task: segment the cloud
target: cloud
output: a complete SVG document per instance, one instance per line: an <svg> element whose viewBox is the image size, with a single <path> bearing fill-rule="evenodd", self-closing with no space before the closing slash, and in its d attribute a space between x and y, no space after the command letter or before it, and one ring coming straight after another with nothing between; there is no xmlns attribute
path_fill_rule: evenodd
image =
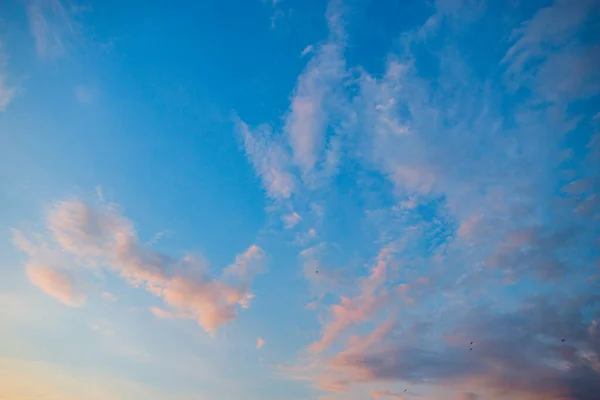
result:
<svg viewBox="0 0 600 400"><path fill-rule="evenodd" d="M476 393L470 392L464 392L459 395L459 400L478 400L479 398L479 397Z"/></svg>
<svg viewBox="0 0 600 400"><path fill-rule="evenodd" d="M289 214L287 214L282 216L282 220L284 224L285 229L290 229L296 226L302 219L299 214L295 213L297 212L293 212Z"/></svg>
<svg viewBox="0 0 600 400"><path fill-rule="evenodd" d="M364 279L359 282L360 293L356 296L351 298L345 297L340 297L340 303L330 306L331 319L323 328L321 337L318 341L311 344L310 349L315 352L321 352L330 346L344 330L357 325L373 317L378 309L385 303L387 297L385 290L381 290L387 279L393 254L398 250L398 242L393 242L381 249L376 262L372 267L369 275Z"/></svg>
<svg viewBox="0 0 600 400"><path fill-rule="evenodd" d="M26 272L29 279L32 283L46 293L67 305L73 307L80 307L84 304L86 296L82 293L79 290L71 277L63 271L50 268L45 265L34 262L29 262L26 267Z"/></svg>
<svg viewBox="0 0 600 400"><path fill-rule="evenodd" d="M8 106L11 102L16 94L16 90L8 86L6 82L6 78L4 74L3 75L0 70L0 111L4 111Z"/></svg>
<svg viewBox="0 0 600 400"><path fill-rule="evenodd" d="M386 389L382 390L371 393L371 395L374 399L389 398L400 400L404 400L406 398L402 395L397 393L392 392L390 389Z"/></svg>
<svg viewBox="0 0 600 400"><path fill-rule="evenodd" d="M243 139L246 153L253 165L257 173L262 179L263 185L269 196L275 199L285 199L291 196L295 186L295 178L289 170L290 162L289 155L284 146L274 139L269 126L262 125L252 132L245 123L236 118L236 124L237 130Z"/></svg>
<svg viewBox="0 0 600 400"><path fill-rule="evenodd" d="M536 89L547 98L554 97L553 101L559 98L576 98L586 94L594 93L599 87L599 75L591 65L598 59L598 49L593 47L587 51L579 42L578 36L587 21L598 12L598 2L591 0L585 0L574 3L566 0L556 0L549 6L541 9L529 20L524 22L512 32L511 38L513 43L501 62L507 66L506 77L515 86L536 84Z"/></svg>
<svg viewBox="0 0 600 400"><path fill-rule="evenodd" d="M209 333L238 316L237 307L248 308L253 294L249 291L253 276L265 270L266 256L262 249L254 244L237 256L235 262L226 268L219 280L208 275L201 260L190 257L177 260L144 247L138 240L133 224L121 214L116 204L92 207L80 201L60 201L50 209L47 220L48 242L36 245L26 240L20 232L15 232L15 243L30 255L30 260L27 265L27 271L33 283L41 287L50 294L71 305L82 303L84 296L75 291L73 282L48 263L57 257L72 269L106 269L118 275L131 285L144 288L161 299L173 311L164 311L154 308L154 314L163 317L169 313L179 318L193 319Z"/></svg>
<svg viewBox="0 0 600 400"><path fill-rule="evenodd" d="M329 6L326 14L330 33L328 40L314 47L314 55L298 78L290 100L290 106L283 118L283 124L275 133L270 125L262 124L252 130L240 118L235 118L236 130L243 139L245 151L261 179L269 197L280 200L290 198L293 192L306 188L313 189L335 173L341 156L340 148L341 120L346 110L343 83L346 73L344 56L345 36L340 16L341 7L335 2Z"/></svg>
<svg viewBox="0 0 600 400"><path fill-rule="evenodd" d="M319 299L321 334L302 354L300 364L290 369L293 378L309 381L320 390L361 395L361 389L400 383L422 385L433 390L448 388L464 398L477 398L475 392L516 398L588 400L598 391L597 298L597 281L591 279L599 260L597 220L600 216L598 169L600 152L592 120L598 109L592 101L598 93L597 72L589 67L597 57L597 40L585 35L598 6L585 0L567 11L570 3L559 1L537 12L513 32L504 56L487 55L502 66L498 76L466 63L476 55L452 39L472 30L469 24L486 16L482 5L475 14L465 15L470 2L438 2L434 20L402 43L405 47L388 55L383 71L372 74L360 66L353 69L356 80L345 80L351 119L343 137L344 157L352 162L353 172L367 170L368 179L357 179L353 190L361 200L361 210L375 235L353 232L353 243L374 242L367 250L374 260L348 285L336 286ZM327 264L314 248L301 253L300 262L307 271L328 270ZM318 164L316 156L303 165L294 149L294 163L306 170ZM476 34L494 43L501 41L500 33L484 31ZM347 256L346 276L352 273L353 258ZM304 154L320 154L312 143ZM436 49L435 61L421 55ZM552 24L564 11L566 20ZM435 35L445 38L441 49ZM371 186L377 187L376 195L370 196ZM343 242L349 233L337 237Z"/></svg>
<svg viewBox="0 0 600 400"><path fill-rule="evenodd" d="M96 98L96 94L94 90L85 86L79 85L75 87L74 92L75 99L80 103L85 104L90 104L94 102Z"/></svg>
<svg viewBox="0 0 600 400"><path fill-rule="evenodd" d="M263 339L260 337L258 337L257 342L256 348L259 349L263 347L264 343L264 339Z"/></svg>
<svg viewBox="0 0 600 400"><path fill-rule="evenodd" d="M30 29L35 41L37 53L40 58L50 60L60 58L66 54L68 45L75 35L75 25L72 14L73 9L65 7L60 0L29 0L27 4L27 13L29 20Z"/></svg>
<svg viewBox="0 0 600 400"><path fill-rule="evenodd" d="M312 52L313 48L313 45L308 45L302 50L301 55L301 57L303 57Z"/></svg>
<svg viewBox="0 0 600 400"><path fill-rule="evenodd" d="M319 46L314 57L310 60L306 68L298 78L286 120L284 129L292 149L294 162L301 168L304 174L310 174L321 157L326 145L327 128L333 117L330 113L335 112L335 107L339 105L340 98L336 96L346 72L344 59L342 55L343 47L342 38L335 33L340 29L336 20L334 11L330 11L329 19L331 34L330 39Z"/></svg>
<svg viewBox="0 0 600 400"><path fill-rule="evenodd" d="M80 282L77 282L69 271L65 269L65 260L63 255L50 252L45 243L38 244L34 243L18 230L13 230L13 243L28 255L29 259L25 265L26 274L32 284L36 286L44 292L65 304L72 307L81 307L85 302L86 297L83 292L83 288Z"/></svg>
<svg viewBox="0 0 600 400"><path fill-rule="evenodd" d="M115 302L117 299L117 297L113 294L109 292L102 292L101 295L102 298L107 301L111 302Z"/></svg>
<svg viewBox="0 0 600 400"><path fill-rule="evenodd" d="M16 89L8 84L8 79L5 72L8 64L7 58L8 58L4 51L3 43L0 39L0 111L4 111L12 101L16 94Z"/></svg>
<svg viewBox="0 0 600 400"><path fill-rule="evenodd" d="M153 315L160 319L168 319L176 317L170 312L158 307L151 307L150 310Z"/></svg>
<svg viewBox="0 0 600 400"><path fill-rule="evenodd" d="M429 348L419 345L419 338L433 334L434 324L415 325L410 329L399 331L390 330L367 346L354 347L340 353L330 360L331 374L335 374L338 379L350 382L371 382L394 380L444 385L469 382L484 386L494 391L515 396L530 396L535 399L560 398L591 400L598 389L597 377L600 373L596 365L586 356L590 351L598 353L598 334L593 321L588 321L578 313L584 302L598 302L598 295L592 296L561 301L560 307L550 298L530 300L518 313L494 312L485 307L473 309L453 325L454 335L465 335L463 341L445 347ZM470 340L475 340L473 353L466 348ZM562 337L568 337L569 344L560 343Z"/></svg>

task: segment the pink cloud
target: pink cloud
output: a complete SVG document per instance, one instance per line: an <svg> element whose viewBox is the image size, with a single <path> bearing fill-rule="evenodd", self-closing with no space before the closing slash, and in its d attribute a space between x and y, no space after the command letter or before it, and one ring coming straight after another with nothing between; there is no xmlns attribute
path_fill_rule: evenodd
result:
<svg viewBox="0 0 600 400"><path fill-rule="evenodd" d="M470 392L463 392L459 394L459 400L478 400L479 398L479 397L476 393Z"/></svg>
<svg viewBox="0 0 600 400"><path fill-rule="evenodd" d="M374 399L389 398L400 400L404 400L406 398L402 395L397 393L392 392L390 389L383 389L385 390L376 391L371 393L371 395Z"/></svg>
<svg viewBox="0 0 600 400"><path fill-rule="evenodd" d="M85 302L86 295L81 293L70 276L64 272L56 269L49 268L48 266L31 261L27 264L26 269L27 276L32 283L46 293L67 305L73 307L81 307Z"/></svg>
<svg viewBox="0 0 600 400"><path fill-rule="evenodd" d="M292 194L296 185L294 176L289 170L291 163L290 156L284 145L274 138L270 127L266 125L261 125L252 130L242 121L236 118L236 126L237 130L244 141L245 152L248 158L252 163L257 175L261 177L263 185L269 196L275 199L284 199L289 198Z"/></svg>
<svg viewBox="0 0 600 400"><path fill-rule="evenodd" d="M52 250L45 241L42 245L31 244L20 232L16 232L14 240L17 245L31 256L26 270L32 282L54 297L69 305L82 305L85 296L77 291L71 277L45 265L50 261L59 259L71 267L106 268L115 272L131 285L144 288L164 301L174 312L155 308L150 310L158 317L174 316L193 319L209 333L238 316L237 308L248 308L253 295L249 290L253 276L264 271L266 264L266 255L260 247L253 245L237 256L234 263L225 269L223 275L219 279L209 276L198 261L189 256L177 261L141 245L132 223L121 214L116 205L93 208L80 201L65 201L57 204L50 210L47 222L52 241L58 246ZM43 256L46 263L37 261Z"/></svg>
<svg viewBox="0 0 600 400"><path fill-rule="evenodd" d="M339 304L335 304L330 307L331 320L323 327L321 338L310 346L311 350L318 353L329 347L339 336L344 331L348 328L359 324L373 317L375 312L386 302L387 298L384 292L380 293L380 289L386 281L388 274L390 265L393 261L395 252L399 250L399 242L393 242L382 248L378 255L376 263L372 268L369 276L360 282L360 294L351 298L341 296Z"/></svg>
<svg viewBox="0 0 600 400"><path fill-rule="evenodd" d="M263 338L259 337L258 336L256 347L258 349L262 348L265 342Z"/></svg>
<svg viewBox="0 0 600 400"><path fill-rule="evenodd" d="M302 219L298 213L294 212L291 213L283 216L282 215L282 220L286 229L290 229L296 226Z"/></svg>
<svg viewBox="0 0 600 400"><path fill-rule="evenodd" d="M175 316L170 312L161 308L157 307L151 307L149 310L158 318L162 319L166 319L175 318Z"/></svg>

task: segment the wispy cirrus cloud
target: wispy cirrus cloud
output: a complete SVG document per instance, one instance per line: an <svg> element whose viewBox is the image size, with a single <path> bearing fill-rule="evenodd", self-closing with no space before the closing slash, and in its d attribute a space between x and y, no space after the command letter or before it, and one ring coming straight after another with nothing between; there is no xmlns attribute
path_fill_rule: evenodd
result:
<svg viewBox="0 0 600 400"><path fill-rule="evenodd" d="M587 67L595 56L597 41L581 38L597 9L593 2L580 2L558 26L549 26L568 4L560 0L534 14L513 36L504 56L494 60L503 68L498 76L485 76L468 65L457 44L443 45L438 54L439 71L419 71L421 49L438 36L453 37L456 29L469 30L469 23L484 17L485 8L479 7L476 14L465 15L465 7L440 2L430 24L403 37L403 50L389 54L384 73L372 74L361 68L349 101L357 130L343 139L353 141L344 157L353 158L365 168L374 169L392 186L393 203L382 206L381 193L375 198L365 196L368 214L379 233L379 249L365 274L358 277L351 288L337 286L323 316L320 312L321 334L302 355L303 364L290 369L295 378L310 381L321 390L348 395L376 385L399 383L444 388L461 398L477 398L476 393L519 398L591 400L600 372L598 366L596 281L591 278L600 256L594 248L599 232L593 221L599 217L597 168L599 156L593 104L587 104L585 112L568 108L573 101L587 101L598 93L596 73ZM516 94L512 90L515 81L527 89ZM560 69L560 80L554 77L559 65L581 66ZM581 155L564 157L566 147ZM369 191L358 182L356 191Z"/></svg>
<svg viewBox="0 0 600 400"><path fill-rule="evenodd" d="M297 185L295 177L289 169L291 163L290 156L283 143L280 143L273 135L271 127L267 125L262 125L252 131L243 121L236 119L236 127L238 132L244 140L244 146L246 154L252 163L256 172L262 179L263 185L269 196L275 199L282 199L289 198Z"/></svg>
<svg viewBox="0 0 600 400"><path fill-rule="evenodd" d="M16 94L16 89L8 84L8 78L6 72L8 61L8 56L5 54L3 42L0 39L0 111L3 111L7 108L14 98Z"/></svg>
<svg viewBox="0 0 600 400"><path fill-rule="evenodd" d="M581 34L586 22L598 16L600 6L593 0L584 0L576 2L558 0L539 10L531 19L524 22L511 33L513 43L501 62L507 66L506 76L513 85L535 85L535 89L545 97L552 97L552 100L562 99L569 100L574 96L588 95L598 90L599 78L597 71L592 66L598 59L598 47L589 47L580 41L586 37Z"/></svg>
<svg viewBox="0 0 600 400"><path fill-rule="evenodd" d="M13 99L16 93L15 89L7 85L6 80L7 80L4 74L0 74L0 112L6 109Z"/></svg>
<svg viewBox="0 0 600 400"><path fill-rule="evenodd" d="M253 245L237 256L234 263L224 269L223 275L218 279L209 275L203 262L192 257L175 259L146 247L139 241L132 222L123 216L116 205L101 205L94 207L76 200L59 202L51 207L47 220L48 235L37 243L30 242L20 231L15 231L14 242L28 254L27 273L32 283L64 303L75 306L81 306L85 297L83 290L68 274L73 272L83 276L86 269L109 271L119 276L132 286L141 287L160 298L169 309L165 311L155 307L154 313L160 317L169 316L192 319L208 332L213 332L222 325L235 319L238 313L237 308L248 308L253 295L250 291L250 285L254 275L264 271L267 256L260 247Z"/></svg>
<svg viewBox="0 0 600 400"><path fill-rule="evenodd" d="M75 23L73 17L74 6L63 4L61 0L28 0L27 5L27 12L31 33L35 41L36 49L38 56L43 59L50 60L59 58L65 55L68 50L69 44L75 36L76 32Z"/></svg>
<svg viewBox="0 0 600 400"><path fill-rule="evenodd" d="M262 179L269 196L277 199L290 198L292 193L301 189L300 182L312 189L322 178L334 174L340 157L339 140L341 117L344 112L343 106L344 101L342 81L346 74L343 53L345 42L345 34L340 17L341 5L334 1L328 8L326 17L328 21L330 36L325 42L313 46L314 55L298 78L290 100L289 111L283 116L284 124L276 130L266 123L255 128L248 127L244 122L236 118L236 130L244 141L246 154L252 162L257 173Z"/></svg>

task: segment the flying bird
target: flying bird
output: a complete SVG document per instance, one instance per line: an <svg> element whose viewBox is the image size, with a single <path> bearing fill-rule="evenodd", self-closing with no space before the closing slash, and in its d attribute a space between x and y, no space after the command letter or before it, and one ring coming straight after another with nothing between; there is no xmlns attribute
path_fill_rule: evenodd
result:
<svg viewBox="0 0 600 400"><path fill-rule="evenodd" d="M565 342L565 339L563 337L562 342Z"/></svg>

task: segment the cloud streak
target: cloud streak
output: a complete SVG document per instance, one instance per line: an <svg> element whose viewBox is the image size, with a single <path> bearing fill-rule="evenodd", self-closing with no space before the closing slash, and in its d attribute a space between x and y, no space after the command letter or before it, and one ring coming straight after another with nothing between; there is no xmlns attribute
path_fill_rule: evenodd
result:
<svg viewBox="0 0 600 400"><path fill-rule="evenodd" d="M16 94L16 89L8 84L8 79L6 73L7 66L8 62L8 56L5 54L3 42L0 39L0 111L3 111L7 108L14 98Z"/></svg>
<svg viewBox="0 0 600 400"><path fill-rule="evenodd" d="M29 0L27 4L27 12L31 33L35 41L36 49L38 56L43 59L51 60L59 58L65 55L68 49L68 44L75 35L75 30L73 18L71 14L71 10L64 6L60 0Z"/></svg>

